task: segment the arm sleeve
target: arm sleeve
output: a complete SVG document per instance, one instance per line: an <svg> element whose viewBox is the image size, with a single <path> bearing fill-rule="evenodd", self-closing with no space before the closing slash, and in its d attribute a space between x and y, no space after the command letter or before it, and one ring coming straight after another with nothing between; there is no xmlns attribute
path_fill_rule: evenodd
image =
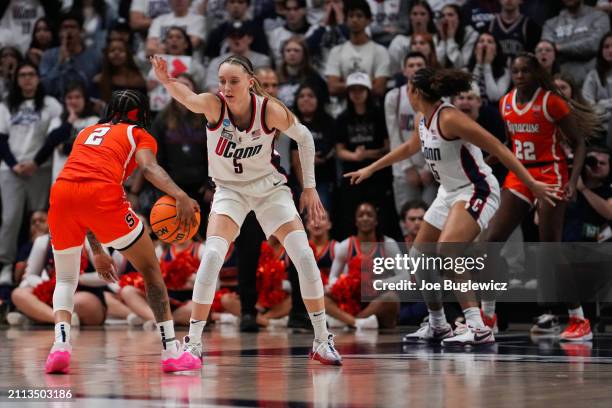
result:
<svg viewBox="0 0 612 408"><path fill-rule="evenodd" d="M548 99L546 108L548 113L553 119L556 123L557 122L565 117L570 114L571 109L567 102L557 95L551 93Z"/></svg>
<svg viewBox="0 0 612 408"><path fill-rule="evenodd" d="M316 187L314 160L315 156L315 146L312 134L303 124L299 123L296 118L296 122L289 128L283 132L297 143L303 177L303 184L304 188L312 188Z"/></svg>
<svg viewBox="0 0 612 408"><path fill-rule="evenodd" d="M328 285L330 288L334 284L342 273L345 267L346 263L346 259L348 254L348 250L350 238L348 238L334 246L334 250L335 254L330 271Z"/></svg>

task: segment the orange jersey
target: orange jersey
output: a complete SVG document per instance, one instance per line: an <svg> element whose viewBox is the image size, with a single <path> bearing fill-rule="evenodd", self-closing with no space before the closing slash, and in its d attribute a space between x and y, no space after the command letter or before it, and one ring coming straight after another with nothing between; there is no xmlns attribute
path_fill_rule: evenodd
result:
<svg viewBox="0 0 612 408"><path fill-rule="evenodd" d="M149 149L155 154L157 153L157 142L145 129L130 124L120 123L118 124L97 124L86 128L81 131L75 140L72 151L63 169L59 175L57 180L76 181L99 181L121 185L137 166L135 159L136 150Z"/></svg>
<svg viewBox="0 0 612 408"><path fill-rule="evenodd" d="M508 130L508 135L512 143L512 149L515 156L525 165L537 165L566 160L566 155L560 143L561 137L557 122L570 114L570 108L563 98L539 87L529 102L523 106L519 106L517 100L517 90L513 89L500 100L500 112Z"/></svg>

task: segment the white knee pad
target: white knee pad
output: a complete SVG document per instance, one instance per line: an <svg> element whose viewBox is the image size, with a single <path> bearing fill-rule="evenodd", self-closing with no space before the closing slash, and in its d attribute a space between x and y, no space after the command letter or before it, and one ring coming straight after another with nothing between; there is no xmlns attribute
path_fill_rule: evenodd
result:
<svg viewBox="0 0 612 408"><path fill-rule="evenodd" d="M223 265L229 246L228 242L224 238L217 236L212 236L206 239L204 253L198 270L193 291L193 301L200 304L212 304L216 288L216 284L219 273Z"/></svg>
<svg viewBox="0 0 612 408"><path fill-rule="evenodd" d="M62 310L72 313L74 306L74 294L78 284L80 268L82 246L75 248L70 248L66 250L53 251L56 277L56 284L53 296L53 308L54 312Z"/></svg>
<svg viewBox="0 0 612 408"><path fill-rule="evenodd" d="M284 246L289 256L296 267L300 284L301 293L303 299L316 299L320 298L324 295L324 291L319 269L317 265L312 250L309 246L306 233L302 230L297 230L290 233L285 237Z"/></svg>

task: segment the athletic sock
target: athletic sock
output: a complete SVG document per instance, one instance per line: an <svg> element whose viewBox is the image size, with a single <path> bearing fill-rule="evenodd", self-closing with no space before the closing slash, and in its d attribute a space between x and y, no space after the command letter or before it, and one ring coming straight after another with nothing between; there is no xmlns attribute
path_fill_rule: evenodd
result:
<svg viewBox="0 0 612 408"><path fill-rule="evenodd" d="M428 308L429 316L429 321L430 325L434 328L441 328L447 325L447 320L445 314L444 308L443 307L438 310L432 310Z"/></svg>
<svg viewBox="0 0 612 408"><path fill-rule="evenodd" d="M584 315L582 306L577 307L579 308L573 309L568 309L569 315L569 317L572 317L584 320Z"/></svg>
<svg viewBox="0 0 612 408"><path fill-rule="evenodd" d="M481 303L481 307L484 314L489 317L493 317L495 313L496 300L482 300Z"/></svg>
<svg viewBox="0 0 612 408"><path fill-rule="evenodd" d="M167 321L157 323L158 328L161 336L162 346L165 350L167 346L167 343L170 343L176 340L174 330L174 323L172 319Z"/></svg>
<svg viewBox="0 0 612 408"><path fill-rule="evenodd" d="M463 310L467 325L474 328L484 328L485 326L481 316L480 309L477 307L470 307Z"/></svg>
<svg viewBox="0 0 612 408"><path fill-rule="evenodd" d="M206 324L206 320L197 320L191 319L190 324L188 336L191 343L197 343L201 342L203 330Z"/></svg>
<svg viewBox="0 0 612 408"><path fill-rule="evenodd" d="M327 341L329 334L327 327L327 321L326 316L325 309L317 312L309 313L309 316L313 327L316 340L323 341Z"/></svg>
<svg viewBox="0 0 612 408"><path fill-rule="evenodd" d="M58 343L62 342L63 343L69 343L70 337L70 329L71 327L69 323L65 322L60 322L55 324L55 342Z"/></svg>

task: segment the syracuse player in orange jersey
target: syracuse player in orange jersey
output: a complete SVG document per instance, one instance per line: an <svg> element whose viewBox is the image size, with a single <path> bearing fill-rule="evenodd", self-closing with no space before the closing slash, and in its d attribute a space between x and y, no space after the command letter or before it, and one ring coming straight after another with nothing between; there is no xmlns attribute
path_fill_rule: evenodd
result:
<svg viewBox="0 0 612 408"><path fill-rule="evenodd" d="M536 201L529 188L511 171L506 178L501 195L501 205L489 224L487 240L491 242L505 242L533 206L537 205L539 236L541 242L561 242L566 202L574 196L578 179L583 166L586 149L583 134L591 135L598 126L597 117L590 108L564 98L557 89L552 78L538 62L533 54L524 53L518 55L513 62L511 74L515 88L500 100L500 110L514 154L529 171L536 180L558 186L563 189L563 193L554 204ZM562 340L580 340L592 337L589 321L584 318L581 306L570 304L570 330L562 334ZM482 306L483 319L488 326L495 327L494 300L483 299ZM573 166L570 176L566 156L561 144L564 140L573 147Z"/></svg>
<svg viewBox="0 0 612 408"><path fill-rule="evenodd" d="M51 190L48 220L55 263L57 280L53 298L55 321L55 340L45 366L46 373L68 373L71 352L70 327L74 292L78 282L81 251L86 234L94 251L96 269L102 278L109 281L116 280L111 258L102 251L101 243L119 250L144 276L148 302L155 316L162 339L162 369L167 372L193 369L195 363L190 353L182 352L174 334L174 327L166 289L149 234L143 234L144 226L129 205L122 184L138 165L141 169L145 178L162 191L175 198L177 203L177 221L182 224L195 223L195 211L199 211L198 204L176 185L156 161L157 143L145 129L148 125L150 116L147 99L141 92L127 90L114 92L104 115L100 122L81 131L75 140L72 152Z"/></svg>

